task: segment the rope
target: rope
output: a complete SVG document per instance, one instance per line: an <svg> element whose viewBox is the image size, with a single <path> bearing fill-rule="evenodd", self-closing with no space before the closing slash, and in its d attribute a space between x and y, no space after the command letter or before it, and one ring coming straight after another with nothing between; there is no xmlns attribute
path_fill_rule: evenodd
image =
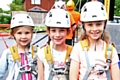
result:
<svg viewBox="0 0 120 80"><path fill-rule="evenodd" d="M2 35L2 39L6 47L7 49L8 47L8 46L6 42L3 37Z"/></svg>

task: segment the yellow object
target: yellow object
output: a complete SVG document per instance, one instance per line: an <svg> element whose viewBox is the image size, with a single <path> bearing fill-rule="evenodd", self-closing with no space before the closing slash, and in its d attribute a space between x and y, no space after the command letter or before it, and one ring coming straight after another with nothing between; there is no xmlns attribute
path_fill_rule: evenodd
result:
<svg viewBox="0 0 120 80"><path fill-rule="evenodd" d="M17 46L12 46L14 47L10 47L10 51L12 55L14 61L15 63L17 59L20 63L20 57L18 53L18 51L16 47Z"/></svg>
<svg viewBox="0 0 120 80"><path fill-rule="evenodd" d="M104 0L104 3L106 10L108 16L108 20L109 18L110 6L110 0Z"/></svg>
<svg viewBox="0 0 120 80"><path fill-rule="evenodd" d="M44 52L47 63L49 60L51 64L53 64L53 60L51 52L50 45L44 47ZM68 58L71 52L73 47L68 45L67 44L67 49L66 56L64 62L65 60L65 63Z"/></svg>
<svg viewBox="0 0 120 80"><path fill-rule="evenodd" d="M75 5L74 1L73 0L69 0L66 5L66 8L69 10L73 10Z"/></svg>
<svg viewBox="0 0 120 80"><path fill-rule="evenodd" d="M89 49L89 44L87 39L80 41L80 44L82 48L83 51L86 46L87 52ZM109 44L106 44L105 54L105 58L108 59L108 48ZM114 45L113 43L112 45L110 57L112 57Z"/></svg>
<svg viewBox="0 0 120 80"><path fill-rule="evenodd" d="M12 46L11 48L10 46L10 51L12 55L14 61L15 63L17 59L20 63L20 55L19 54L16 46ZM33 45L32 46L32 59L34 56L35 50L33 49L35 49Z"/></svg>
<svg viewBox="0 0 120 80"><path fill-rule="evenodd" d="M83 51L85 46L88 52L89 48L88 40L86 39L82 41L80 41L80 44L82 48Z"/></svg>

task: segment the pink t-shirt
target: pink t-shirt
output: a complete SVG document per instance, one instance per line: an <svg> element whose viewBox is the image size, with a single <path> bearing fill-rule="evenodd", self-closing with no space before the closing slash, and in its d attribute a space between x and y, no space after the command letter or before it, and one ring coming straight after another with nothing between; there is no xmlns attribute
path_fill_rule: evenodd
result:
<svg viewBox="0 0 120 80"><path fill-rule="evenodd" d="M106 45L105 41L104 44L104 49L101 51L95 51L91 49L88 49L90 50L86 53L88 53L89 61L90 65L95 65L96 63L96 65L90 74L88 78L88 80L107 80L107 77L105 71L103 74L99 75L97 75L99 69L104 69L104 67L106 64L106 58L104 57ZM79 68L80 75L79 76L79 80L83 80L83 78L88 68L87 67L86 59L84 51L83 51L81 46L80 43L81 42L75 44L71 54L70 58L80 63L80 70ZM114 47L113 51L112 60L111 66L112 65L116 63L118 63L119 60L118 57L116 49Z"/></svg>

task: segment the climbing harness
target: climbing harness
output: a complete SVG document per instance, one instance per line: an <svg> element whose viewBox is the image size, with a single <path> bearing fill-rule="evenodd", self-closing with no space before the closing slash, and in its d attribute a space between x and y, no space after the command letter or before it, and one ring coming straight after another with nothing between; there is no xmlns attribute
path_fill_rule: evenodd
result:
<svg viewBox="0 0 120 80"><path fill-rule="evenodd" d="M69 59L72 48L72 46L67 45L67 50L65 60L66 65L62 66L63 67L58 67L54 66L54 63L51 52L50 45L48 45L44 47L44 52L46 59L47 62L49 66L50 70L50 74L48 80L52 80L54 75L65 75L67 80L69 80L69 75L68 77L69 73L68 74L69 71L70 61L70 57Z"/></svg>
<svg viewBox="0 0 120 80"><path fill-rule="evenodd" d="M104 73L105 72L106 72L108 80L111 80L110 71L110 65L112 61L111 60L112 55L113 53L113 49L114 45L110 43L111 44L106 44L105 57L106 61L106 65L101 65L104 66L104 69L98 69L98 71L97 75L100 75ZM83 80L87 80L88 77L92 70L95 69L95 68L97 64L91 65L90 64L88 55L87 50L88 52L89 48L88 40L86 39L82 41L80 41L80 45L81 45L83 51L84 51L87 65L88 70L86 72L83 78Z"/></svg>
<svg viewBox="0 0 120 80"><path fill-rule="evenodd" d="M18 69L18 73L15 74L19 74L18 75L15 80L20 80L22 75L22 74L26 73L30 73L34 75L36 78L37 79L38 72L37 71L37 66L36 68L37 64L37 60L35 52L36 54L37 51L37 47L36 47L32 45L31 47L32 53L32 59L31 63L26 64L21 66L20 63L21 60L19 59L21 59L16 46L14 46L10 47L10 51L14 61L17 65ZM13 69L15 65L14 64L11 70L13 70ZM25 70L26 67L29 67L29 69ZM12 80L13 74L11 77L11 80ZM25 54L26 54L26 53L25 52Z"/></svg>

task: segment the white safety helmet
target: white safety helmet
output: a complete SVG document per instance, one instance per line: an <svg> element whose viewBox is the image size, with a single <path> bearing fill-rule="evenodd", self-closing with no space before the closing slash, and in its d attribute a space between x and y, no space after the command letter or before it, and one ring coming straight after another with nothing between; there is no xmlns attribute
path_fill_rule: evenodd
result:
<svg viewBox="0 0 120 80"><path fill-rule="evenodd" d="M62 9L51 9L47 14L45 21L45 25L48 27L61 27L62 29L62 27L66 28L70 28L70 17L68 12Z"/></svg>
<svg viewBox="0 0 120 80"><path fill-rule="evenodd" d="M11 29L16 27L23 26L29 26L33 28L34 28L34 24L32 19L29 15L24 13L25 14L21 13L19 14L17 14L12 17L11 22Z"/></svg>
<svg viewBox="0 0 120 80"><path fill-rule="evenodd" d="M60 0L59 1L55 1L54 6L53 4L53 9L62 9L66 10L66 5L64 1Z"/></svg>
<svg viewBox="0 0 120 80"><path fill-rule="evenodd" d="M104 6L101 2L97 1L93 1L85 3L81 10L81 21L84 22L94 21L107 20L107 15L106 10Z"/></svg>

